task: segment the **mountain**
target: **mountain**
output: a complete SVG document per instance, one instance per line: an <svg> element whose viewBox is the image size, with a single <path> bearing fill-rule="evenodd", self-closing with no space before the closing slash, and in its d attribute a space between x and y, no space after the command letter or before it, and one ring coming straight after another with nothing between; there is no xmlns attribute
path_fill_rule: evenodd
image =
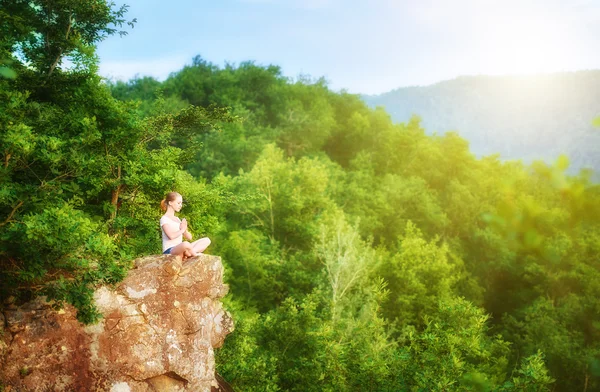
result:
<svg viewBox="0 0 600 392"><path fill-rule="evenodd" d="M423 126L428 133L442 134L448 131L455 131L469 141L472 152L479 156L498 153L502 159L520 159L527 163L540 159L552 164L560 154L566 154L570 160L570 172L574 173L583 168L593 169L596 175L600 172L600 128L593 126L593 119L600 116L600 70L593 70L529 76L465 76L428 86L399 88L383 94L361 97L370 107L383 106L396 122L407 122L413 114L421 117Z"/></svg>

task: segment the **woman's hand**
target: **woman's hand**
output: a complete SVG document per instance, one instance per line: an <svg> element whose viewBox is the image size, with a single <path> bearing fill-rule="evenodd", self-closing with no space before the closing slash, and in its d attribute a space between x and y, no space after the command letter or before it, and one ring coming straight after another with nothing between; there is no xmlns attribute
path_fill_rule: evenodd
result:
<svg viewBox="0 0 600 392"><path fill-rule="evenodd" d="M191 234L187 229L187 221L184 217L181 221L180 226L180 230L183 230L183 234L182 232L183 237L187 240L191 240L192 239L192 235Z"/></svg>

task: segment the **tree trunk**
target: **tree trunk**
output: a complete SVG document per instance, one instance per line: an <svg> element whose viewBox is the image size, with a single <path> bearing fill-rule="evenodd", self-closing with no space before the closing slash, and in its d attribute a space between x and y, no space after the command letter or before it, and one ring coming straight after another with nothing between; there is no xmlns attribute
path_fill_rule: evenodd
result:
<svg viewBox="0 0 600 392"><path fill-rule="evenodd" d="M111 201L112 206L113 204L113 210L111 214L111 219L114 219L116 216L118 211L119 205L118 200L119 202L119 196L121 191L123 187L123 184L119 184L116 188L112 190ZM121 167L119 164L117 171L117 180L120 181L121 177Z"/></svg>

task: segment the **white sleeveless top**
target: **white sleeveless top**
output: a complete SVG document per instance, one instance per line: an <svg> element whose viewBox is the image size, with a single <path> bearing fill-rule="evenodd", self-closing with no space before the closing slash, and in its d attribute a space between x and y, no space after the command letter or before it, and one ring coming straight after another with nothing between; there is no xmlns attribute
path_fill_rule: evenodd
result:
<svg viewBox="0 0 600 392"><path fill-rule="evenodd" d="M168 249L178 245L182 242L182 234L173 239L169 239L164 230L163 227L165 224L170 225L177 231L179 230L179 226L181 221L176 216L177 222L171 219L165 215L163 215L160 220L160 223L162 235L162 248L163 252Z"/></svg>

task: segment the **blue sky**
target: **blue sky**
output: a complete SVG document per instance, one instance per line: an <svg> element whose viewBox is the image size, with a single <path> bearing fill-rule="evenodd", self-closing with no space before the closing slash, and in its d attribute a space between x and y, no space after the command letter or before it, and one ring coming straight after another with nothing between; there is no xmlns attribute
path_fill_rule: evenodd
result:
<svg viewBox="0 0 600 392"><path fill-rule="evenodd" d="M129 18L137 18L137 23L125 38L114 36L99 44L100 73L109 78L126 80L132 77L150 75L162 80L189 63L196 54L219 66L251 60L260 65L278 64L286 76L293 78L303 75L325 78L334 91L344 89L352 93L375 94L406 86L427 85L464 75L480 75L525 74L600 69L600 0L307 0L127 0Z"/></svg>

